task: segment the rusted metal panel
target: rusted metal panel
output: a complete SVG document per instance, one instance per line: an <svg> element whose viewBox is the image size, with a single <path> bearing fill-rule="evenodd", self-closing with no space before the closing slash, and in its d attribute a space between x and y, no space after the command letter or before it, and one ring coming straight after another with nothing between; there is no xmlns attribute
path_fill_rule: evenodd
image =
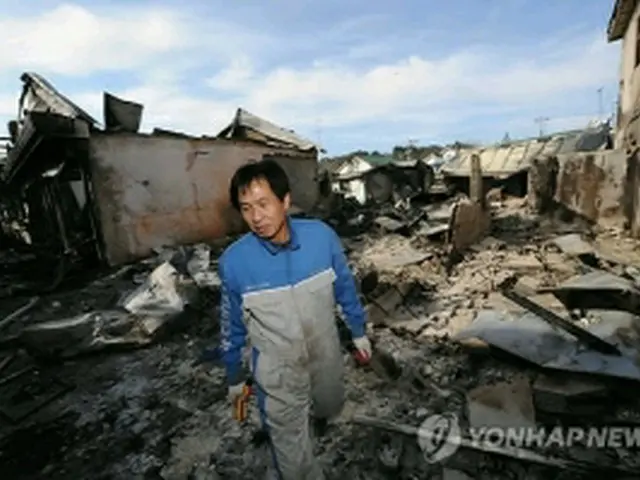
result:
<svg viewBox="0 0 640 480"><path fill-rule="evenodd" d="M96 135L90 139L92 176L107 261L114 266L149 255L153 248L212 240L241 231L242 225L239 216L231 207L228 196L229 181L236 169L250 160L260 160L266 155L285 157L287 152L252 144L210 139L188 139L127 134L109 135ZM299 176L316 176L317 163L314 156L298 157L288 167L291 175L291 169L304 171ZM317 200L310 191L301 195L301 187L293 182L292 195L294 203L304 209ZM302 189L310 189L307 183L303 181Z"/></svg>
<svg viewBox="0 0 640 480"><path fill-rule="evenodd" d="M610 150L601 152L587 153L577 153L557 156L558 167L557 184L555 195L555 200L575 212L594 222L607 223L624 223L624 200L627 164L624 151Z"/></svg>
<svg viewBox="0 0 640 480"><path fill-rule="evenodd" d="M95 124L99 123L87 113L59 92L44 78L33 72L27 72L22 74L21 79L23 83L23 91L20 100L20 109L23 114L25 110L29 112L37 111L40 112L50 112L71 118L79 118L90 124Z"/></svg>
<svg viewBox="0 0 640 480"><path fill-rule="evenodd" d="M142 118L144 108L142 104L122 99L115 96L105 91L103 98L104 122L105 130L114 131L121 131L135 133L139 130Z"/></svg>

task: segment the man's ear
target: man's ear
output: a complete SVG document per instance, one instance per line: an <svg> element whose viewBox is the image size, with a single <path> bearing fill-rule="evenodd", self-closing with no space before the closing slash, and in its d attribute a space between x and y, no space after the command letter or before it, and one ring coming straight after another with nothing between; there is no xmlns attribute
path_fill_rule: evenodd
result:
<svg viewBox="0 0 640 480"><path fill-rule="evenodd" d="M291 197L289 193L287 193L284 198L283 201L285 209L285 210L289 210L291 205Z"/></svg>

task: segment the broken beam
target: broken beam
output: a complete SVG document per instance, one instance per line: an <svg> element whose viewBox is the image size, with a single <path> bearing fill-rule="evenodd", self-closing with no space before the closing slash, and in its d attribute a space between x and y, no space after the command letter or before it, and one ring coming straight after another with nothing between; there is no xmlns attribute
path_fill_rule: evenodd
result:
<svg viewBox="0 0 640 480"><path fill-rule="evenodd" d="M2 329L7 325L11 323L11 322L25 313L36 305L40 299L38 296L37 296L30 299L27 303L10 314L0 321L0 329Z"/></svg>
<svg viewBox="0 0 640 480"><path fill-rule="evenodd" d="M585 330L575 325L569 321L550 311L516 292L512 287L511 281L503 287L501 292L505 297L539 317L555 327L563 329L594 350L607 355L621 356L622 354L616 346Z"/></svg>

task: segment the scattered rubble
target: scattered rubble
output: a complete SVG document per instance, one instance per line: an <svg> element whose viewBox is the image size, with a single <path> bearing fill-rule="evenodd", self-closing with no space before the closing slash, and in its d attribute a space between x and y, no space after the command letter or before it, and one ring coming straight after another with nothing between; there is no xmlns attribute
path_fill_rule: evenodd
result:
<svg viewBox="0 0 640 480"><path fill-rule="evenodd" d="M609 206L578 201L576 161L583 170L613 161L611 156L593 164L592 153L542 161L535 155L593 151L606 143L607 125L583 134L467 152L439 167L424 161L374 168L349 179L363 179L371 200L364 203L318 187L315 173L318 147L241 109L215 140L158 130L148 137L137 133L143 106L106 94L106 131L96 131L96 122L35 74L24 75L25 94L40 102L24 121L50 140L64 129L76 135L68 164L30 167L29 128L14 129L5 182L19 186L30 183L26 200L13 190L0 199L0 421L0 471L9 479L146 478L180 479L253 478L262 474L267 457L254 404L248 424L238 425L230 414L218 351L218 255L236 230L220 189L200 183L206 176L226 182L238 163L195 161L205 154L224 160L235 142L246 141L246 155L277 159L297 177L294 198L302 198L302 212L324 218L341 235L367 311L375 358L369 368L356 367L345 344L348 390L343 415L317 438L317 452L330 478L541 479L577 479L637 472L640 467L638 448L589 449L586 445L522 448L476 444L465 433L468 427L616 425L640 427L640 405L634 392L640 379L640 245L616 225L592 222L607 215ZM89 155L79 147L89 142L95 149L131 137L138 151L167 140L182 151L178 188L193 195L184 206L163 193L162 205L172 213L158 217L148 210L131 211L121 190L113 191L110 175L132 159ZM457 419L461 432L454 439L437 437L420 427L435 415ZM131 162L146 168L131 182L154 199L148 179L163 183L152 164ZM456 445L450 456L429 462L424 442ZM187 174L197 162L221 169ZM26 230L22 199L34 207ZM113 209L99 217L89 206L96 203ZM572 216L558 207L558 198L575 207ZM88 158L96 178L75 157ZM112 221L125 211L131 223ZM193 214L186 230L179 220ZM22 240L33 235L30 247Z"/></svg>
<svg viewBox="0 0 640 480"><path fill-rule="evenodd" d="M420 222L439 221L449 225L457 204L480 205L465 197L445 201L445 208L430 204L421 220L400 234L376 229L343 237L370 317L370 333L379 357L369 370L358 367L348 358L348 398L343 415L318 441L318 455L326 465L328 478L386 478L387 474L403 478L558 478L587 478L593 474L633 472L640 464L636 450L621 448L599 453L595 463L580 445L562 449L480 449L469 443L443 462L427 463L416 436L422 421L435 414L454 414L463 425L640 425L640 407L627 385L640 380L637 361L640 344L635 298L634 243L614 232L527 214L520 199L506 198L483 206L486 217L473 242L457 248L449 231L439 236L425 234ZM262 472L266 455L259 454L265 447L254 442L258 424L254 406L252 423L236 425L228 408L222 368L216 360L217 254L224 245L160 249L154 257L81 282L84 286L33 297L14 298L3 307L0 370L0 412L6 423L0 435L0 468L12 478L78 478L103 472L98 478L148 477L161 478L245 478ZM550 323L550 311L561 319ZM612 349L605 352L595 338Z"/></svg>

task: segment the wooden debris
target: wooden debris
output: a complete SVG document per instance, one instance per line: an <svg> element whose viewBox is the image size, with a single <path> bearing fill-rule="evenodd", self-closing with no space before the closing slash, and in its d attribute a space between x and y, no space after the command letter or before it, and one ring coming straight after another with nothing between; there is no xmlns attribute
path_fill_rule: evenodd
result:
<svg viewBox="0 0 640 480"><path fill-rule="evenodd" d="M0 330L4 328L14 320L24 314L36 305L41 298L37 296L30 299L27 303L10 314L0 321Z"/></svg>
<svg viewBox="0 0 640 480"><path fill-rule="evenodd" d="M600 413L609 409L608 399L609 395L609 390L603 383L592 379L578 379L573 376L562 374L540 375L536 380L533 386L533 396L536 409L549 413L579 415Z"/></svg>

